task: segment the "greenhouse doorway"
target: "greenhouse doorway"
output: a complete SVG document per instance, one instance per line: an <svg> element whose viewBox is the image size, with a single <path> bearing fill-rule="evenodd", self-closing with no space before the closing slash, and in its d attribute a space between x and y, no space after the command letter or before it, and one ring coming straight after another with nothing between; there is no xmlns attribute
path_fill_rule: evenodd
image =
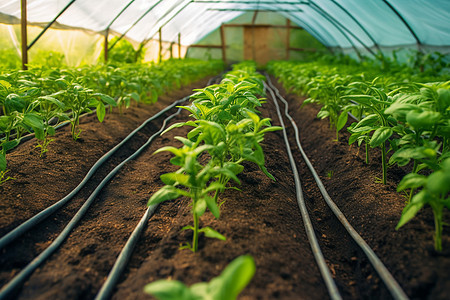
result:
<svg viewBox="0 0 450 300"><path fill-rule="evenodd" d="M245 25L244 28L243 42L244 46L243 53L244 51L244 60L254 60L260 65L264 65L271 60L276 60L285 59L286 51L285 53L286 28L274 28L273 26L261 25ZM281 45L281 48L277 49L275 45Z"/></svg>
<svg viewBox="0 0 450 300"><path fill-rule="evenodd" d="M248 26L244 26L244 36L243 34L244 42L244 60L253 60L260 64L266 64L269 60L268 42L267 38L269 31L269 26L254 26L250 25Z"/></svg>

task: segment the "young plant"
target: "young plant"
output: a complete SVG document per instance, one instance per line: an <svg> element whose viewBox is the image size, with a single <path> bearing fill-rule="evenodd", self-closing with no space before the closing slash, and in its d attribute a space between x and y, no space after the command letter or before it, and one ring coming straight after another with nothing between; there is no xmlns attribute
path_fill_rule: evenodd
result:
<svg viewBox="0 0 450 300"><path fill-rule="evenodd" d="M248 284L252 278L255 272L255 264L253 258L248 255L235 258L223 271L219 276L214 278L209 282L200 282L188 287L180 281L172 280L159 280L146 285L143 292L150 294L160 300L234 300Z"/></svg>
<svg viewBox="0 0 450 300"><path fill-rule="evenodd" d="M169 200L175 199L181 196L189 197L191 200L193 219L193 226L185 226L182 230L193 230L193 241L182 247L189 249L195 253L198 249L198 238L200 233L204 233L206 237L215 238L225 240L225 237L216 231L209 227L199 228L199 219L205 212L207 207L215 217L219 219L220 213L219 208L215 200L210 194L225 189L225 186L219 182L210 180L222 175L231 178L239 184L240 182L235 173L236 169L233 165L215 166L210 161L203 166L198 160L198 156L206 151L211 150L215 147L221 147L221 145L201 145L185 138L179 137L175 138L182 142L183 146L179 148L169 146L161 148L154 153L168 151L176 155L171 159L171 163L180 167L178 171L161 175L161 179L166 185L158 191L154 193L148 202L148 206L153 205Z"/></svg>
<svg viewBox="0 0 450 300"><path fill-rule="evenodd" d="M442 235L444 222L443 219L443 212L444 208L450 209L450 184L450 157L448 157L439 164L434 172L428 176L412 173L406 175L401 181L397 189L398 191L402 191L406 189L421 189L411 200L403 210L400 220L396 227L397 230L411 220L426 204L430 205L433 211L435 224L434 243L436 251L442 251Z"/></svg>
<svg viewBox="0 0 450 300"><path fill-rule="evenodd" d="M51 121L56 120L59 122L63 121L68 120L67 116L64 112L64 104L55 97L62 93L61 91L54 94L46 96L42 96L38 98L39 106L39 113L43 120L44 131L43 138L38 138L38 144L36 147L41 149L40 157L42 157L48 150L48 145L54 140L48 137L55 135L55 129L56 121L52 126Z"/></svg>
<svg viewBox="0 0 450 300"><path fill-rule="evenodd" d="M347 129L352 133L349 140L349 145L357 141L360 145L363 140L372 148L380 147L382 156L382 183L386 185L387 169L387 152L386 143L392 135L393 131L392 127L396 125L397 121L385 113L385 109L392 103L389 100L389 94L384 93L381 89L376 87L377 78L369 84L360 82L351 83L352 86L361 86L367 90L364 94L343 96L344 99L351 99L362 106L371 113L357 123L354 123ZM368 156L368 150L366 147L366 159Z"/></svg>

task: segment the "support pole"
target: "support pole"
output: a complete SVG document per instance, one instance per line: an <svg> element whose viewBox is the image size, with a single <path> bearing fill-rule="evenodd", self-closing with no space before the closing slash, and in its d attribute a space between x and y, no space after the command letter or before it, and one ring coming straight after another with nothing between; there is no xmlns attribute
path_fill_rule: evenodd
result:
<svg viewBox="0 0 450 300"><path fill-rule="evenodd" d="M178 58L181 59L181 33L178 33Z"/></svg>
<svg viewBox="0 0 450 300"><path fill-rule="evenodd" d="M290 19L287 19L287 25L286 32L287 30L286 37L286 60L289 60L290 54L290 28L291 24Z"/></svg>
<svg viewBox="0 0 450 300"><path fill-rule="evenodd" d="M104 48L104 62L107 63L108 59L108 39L109 33L109 29L108 27L105 31Z"/></svg>
<svg viewBox="0 0 450 300"><path fill-rule="evenodd" d="M173 48L174 42L171 42L170 47L170 59L173 59Z"/></svg>
<svg viewBox="0 0 450 300"><path fill-rule="evenodd" d="M25 0L21 0L21 38L22 58L22 68L23 70L27 70L28 59L28 55L27 34L27 1Z"/></svg>
<svg viewBox="0 0 450 300"><path fill-rule="evenodd" d="M251 31L252 29L252 59L256 61L256 57L255 40L255 24L258 12L258 10L255 10L253 16L252 21L251 25L252 23Z"/></svg>
<svg viewBox="0 0 450 300"><path fill-rule="evenodd" d="M226 43L224 29L224 25L222 24L220 28L221 41L222 49L222 58L226 65L227 62L226 55Z"/></svg>
<svg viewBox="0 0 450 300"><path fill-rule="evenodd" d="M160 27L159 30L159 63L161 63L162 59L162 27Z"/></svg>

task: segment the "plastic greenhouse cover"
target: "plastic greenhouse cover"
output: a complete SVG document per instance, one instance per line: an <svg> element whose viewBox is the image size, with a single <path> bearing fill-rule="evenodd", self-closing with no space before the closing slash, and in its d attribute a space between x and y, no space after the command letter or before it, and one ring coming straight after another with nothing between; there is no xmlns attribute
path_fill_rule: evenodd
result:
<svg viewBox="0 0 450 300"><path fill-rule="evenodd" d="M138 42L142 42L157 37L159 29L162 28L163 41L176 42L180 33L182 44L189 45L197 42L221 25L249 11L275 11L290 19L294 23L302 27L327 47L358 48L388 47L405 45L432 46L450 46L450 0L444 0L310 0L245 0L241 1L231 0L95 0L27 0L27 18L29 23L45 25L52 21L66 6L70 5L57 20L55 26L70 28L80 28L102 33L107 29L126 36ZM21 14L20 0L2 0L0 4L0 23L19 23Z"/></svg>

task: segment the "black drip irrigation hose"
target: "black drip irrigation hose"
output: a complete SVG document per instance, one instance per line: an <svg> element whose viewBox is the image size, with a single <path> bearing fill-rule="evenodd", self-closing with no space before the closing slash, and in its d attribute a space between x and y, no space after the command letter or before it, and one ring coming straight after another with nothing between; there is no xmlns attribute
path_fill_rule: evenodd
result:
<svg viewBox="0 0 450 300"><path fill-rule="evenodd" d="M365 241L351 225L329 195L323 183L305 153L301 145L299 137L299 131L297 125L288 112L288 103L281 95L276 87L272 83L269 77L266 74L267 81L271 89L268 89L275 100L274 90L277 96L285 105L285 116L290 120L295 132L296 143L302 155L318 186L323 197L327 204L353 239L363 251L386 286L394 299L403 300L408 299L408 297L395 279L375 253Z"/></svg>
<svg viewBox="0 0 450 300"><path fill-rule="evenodd" d="M133 231L119 255L116 260L113 267L108 275L108 276L97 295L96 294L95 300L106 300L110 298L118 281L126 266L129 260L141 234L145 228L149 219L154 213L158 205L153 205L148 207L145 213L138 224Z"/></svg>
<svg viewBox="0 0 450 300"><path fill-rule="evenodd" d="M113 169L101 182L68 224L48 248L47 248L30 263L6 285L0 290L0 300L5 299L27 279L34 271L42 263L55 251L56 251L77 224L85 214L95 199L97 195L102 189L114 176L122 167L127 162L137 157L153 140L157 136L164 130L168 121L177 115L178 115L181 110L179 108L177 112L167 117L164 121L161 129L150 137L145 144L142 145L139 149ZM188 97L182 98L187 100Z"/></svg>
<svg viewBox="0 0 450 300"><path fill-rule="evenodd" d="M131 256L135 246L142 232L145 228L149 219L154 213L158 205L152 205L147 208L145 213L138 224L133 231L119 255L116 260L113 267L108 275L106 280L97 294L94 300L106 300L110 298L113 292L116 285L120 278ZM215 81L215 77L209 81L207 85L209 85ZM180 108L177 114L182 110ZM218 77L222 77L220 74ZM159 132L162 132L162 128Z"/></svg>
<svg viewBox="0 0 450 300"><path fill-rule="evenodd" d="M118 144L101 157L91 168L83 179L76 188L63 198L49 207L37 214L20 225L5 235L0 240L0 250L16 239L56 211L64 205L77 194L80 189L86 184L100 166L110 157L123 145L150 122L157 118L177 105L188 100L190 96L188 96L174 102L151 117L142 123L139 127L134 130Z"/></svg>
<svg viewBox="0 0 450 300"><path fill-rule="evenodd" d="M283 130L282 130L291 167L294 177L297 201L302 217L308 239L314 256L321 274L326 286L331 299L335 300L342 299L335 282L327 265L315 234L313 226L307 210L301 186L301 184L297 168L288 139L285 126L277 100L273 94L272 99L276 107L278 117ZM266 84L264 84L266 90L274 94L270 89L268 89Z"/></svg>

